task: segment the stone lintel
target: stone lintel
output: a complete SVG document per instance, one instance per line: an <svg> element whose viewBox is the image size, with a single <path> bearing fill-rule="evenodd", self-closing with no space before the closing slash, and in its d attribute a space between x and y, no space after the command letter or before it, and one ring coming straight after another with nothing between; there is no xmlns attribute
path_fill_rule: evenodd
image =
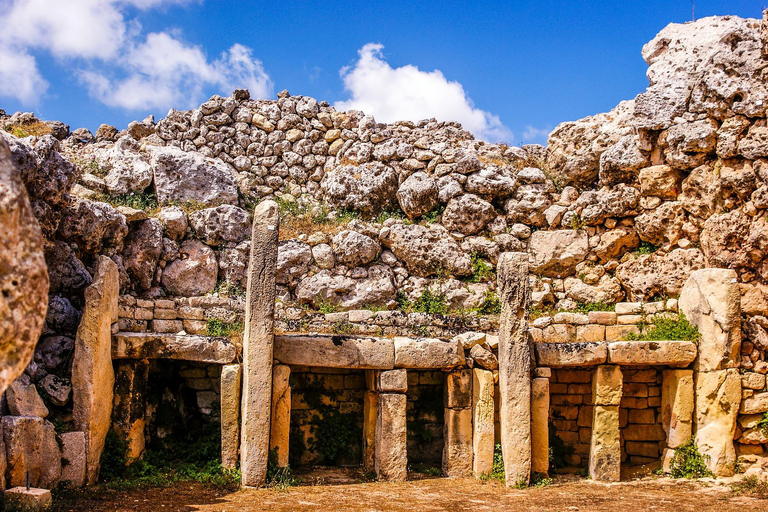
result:
<svg viewBox="0 0 768 512"><path fill-rule="evenodd" d="M608 362L613 364L626 365L662 365L680 367L684 367L693 362L697 354L697 348L695 343L691 341L675 340L664 340L662 341L618 341L608 343Z"/></svg>
<svg viewBox="0 0 768 512"><path fill-rule="evenodd" d="M168 359L192 361L216 364L227 364L233 362L237 355L237 349L228 338L194 335L119 332L113 336L112 347L112 359Z"/></svg>
<svg viewBox="0 0 768 512"><path fill-rule="evenodd" d="M447 341L431 338L418 338L394 337L394 367L399 368L408 368L431 369L451 368L464 365L465 361L464 350L458 339Z"/></svg>
<svg viewBox="0 0 768 512"><path fill-rule="evenodd" d="M393 341L387 338L313 333L314 334L284 334L275 336L274 357L283 364L332 368L371 369L391 370L395 365L395 350Z"/></svg>
<svg viewBox="0 0 768 512"><path fill-rule="evenodd" d="M608 353L607 343L603 342L577 342L573 343L535 343L534 346L538 366L555 367L571 367L588 366L601 364L606 362Z"/></svg>

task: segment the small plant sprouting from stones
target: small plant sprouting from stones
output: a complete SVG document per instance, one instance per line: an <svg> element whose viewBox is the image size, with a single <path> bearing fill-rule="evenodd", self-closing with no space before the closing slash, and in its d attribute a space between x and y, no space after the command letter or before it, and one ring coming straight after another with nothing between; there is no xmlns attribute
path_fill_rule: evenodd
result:
<svg viewBox="0 0 768 512"><path fill-rule="evenodd" d="M269 451L266 481L267 487L280 491L283 491L291 487L301 482L293 477L291 469L289 465L282 467L278 466L278 449L277 447Z"/></svg>
<svg viewBox="0 0 768 512"><path fill-rule="evenodd" d="M708 477L714 476L712 472L708 469L706 464L709 459L708 455L700 453L698 448L693 439L691 438L676 450L670 462L670 473L673 478L683 478L690 479Z"/></svg>
<svg viewBox="0 0 768 512"><path fill-rule="evenodd" d="M676 318L656 317L653 321L653 327L647 328L641 326L641 334L631 333L626 336L626 340L633 341L650 341L675 340L698 341L700 335L697 327L689 323L684 314L680 312Z"/></svg>

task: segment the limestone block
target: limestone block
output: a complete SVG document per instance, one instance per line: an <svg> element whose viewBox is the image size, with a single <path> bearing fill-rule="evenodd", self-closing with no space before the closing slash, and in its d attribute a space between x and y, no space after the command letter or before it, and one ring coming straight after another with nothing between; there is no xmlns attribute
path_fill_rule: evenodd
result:
<svg viewBox="0 0 768 512"><path fill-rule="evenodd" d="M272 399L271 416L270 441L270 451L276 451L277 455L277 463L278 467L286 467L288 464L289 452L289 439L291 404L291 388L289 387L290 367L283 365L275 365L273 369Z"/></svg>
<svg viewBox="0 0 768 512"><path fill-rule="evenodd" d="M592 391L593 401L594 405L614 406L620 405L622 397L623 385L623 375L620 367L616 365L600 365L595 368L592 379Z"/></svg>
<svg viewBox="0 0 768 512"><path fill-rule="evenodd" d="M468 331L460 334L454 337L454 340L457 340L465 350L469 350L474 346L480 344L485 343L487 337L485 333Z"/></svg>
<svg viewBox="0 0 768 512"><path fill-rule="evenodd" d="M145 447L145 437L144 432L146 424L145 415L146 405L146 395L149 365L147 361L117 361L115 367L115 393L113 409L113 427L115 431L127 444L126 459L131 462L141 457Z"/></svg>
<svg viewBox="0 0 768 512"><path fill-rule="evenodd" d="M456 340L446 341L428 338L416 338L394 337L394 346L395 368L413 368L426 369L451 368L463 365L465 362L464 351L460 343Z"/></svg>
<svg viewBox="0 0 768 512"><path fill-rule="evenodd" d="M407 439L406 422L406 410L407 400L405 394L379 393L375 441L375 469L378 480L387 481L405 481L407 477L407 460L406 443Z"/></svg>
<svg viewBox="0 0 768 512"><path fill-rule="evenodd" d="M268 200L258 204L254 210L250 258L248 269L245 326L243 341L241 424L241 481L244 486L260 486L265 483L268 459L271 405L272 393L272 368L273 362L276 265L278 247L279 213L278 205L274 201Z"/></svg>
<svg viewBox="0 0 768 512"><path fill-rule="evenodd" d="M15 486L26 485L26 475L29 470L31 486L51 487L57 484L61 477L61 454L53 425L39 417L28 417L4 416L2 420L3 439L6 450L8 486Z"/></svg>
<svg viewBox="0 0 768 512"><path fill-rule="evenodd" d="M530 480L531 462L531 385L530 372L532 356L532 348L527 336L528 318L528 307L530 299L530 286L528 276L528 254L506 252L501 254L497 267L497 289L502 306L500 318L498 355L499 363L500 420L502 452L504 461L506 486L512 486L522 482L527 484Z"/></svg>
<svg viewBox="0 0 768 512"><path fill-rule="evenodd" d="M113 400L114 374L111 355L112 337L111 325L118 320L119 277L116 264L107 256L100 256L93 282L85 290L85 306L76 335L72 372L73 414L74 425L77 430L85 432L87 445L86 463L88 484L96 484L105 438L110 426Z"/></svg>
<svg viewBox="0 0 768 512"><path fill-rule="evenodd" d="M276 335L275 340L275 358L284 364L307 366L318 366L336 368L374 369L392 369L395 364L395 350L393 341L386 338L324 334L312 334L310 335Z"/></svg>
<svg viewBox="0 0 768 512"><path fill-rule="evenodd" d="M590 445L589 468L589 475L594 481L615 482L620 480L621 449L620 442L619 417L619 405L610 406L596 405L593 410L592 435Z"/></svg>
<svg viewBox="0 0 768 512"><path fill-rule="evenodd" d="M63 433L59 435L61 442L62 468L61 482L69 482L72 487L81 487L85 484L86 472L86 444L85 433L76 431Z"/></svg>
<svg viewBox="0 0 768 512"><path fill-rule="evenodd" d="M366 391L364 396L363 419L363 464L366 471L375 471L375 450L376 428L378 409L378 404L379 394L373 391Z"/></svg>
<svg viewBox="0 0 768 512"><path fill-rule="evenodd" d="M742 375L742 388L756 390L761 390L765 388L766 384L766 377L764 374L753 372L747 372Z"/></svg>
<svg viewBox="0 0 768 512"><path fill-rule="evenodd" d="M6 490L3 494L4 506L4 510L10 512L40 512L50 509L52 502L52 495L50 489L32 488L27 489L25 485Z"/></svg>
<svg viewBox="0 0 768 512"><path fill-rule="evenodd" d="M596 365L606 362L607 356L607 344L604 342L589 342L583 343L580 342L576 343L538 343L534 344L537 363L541 366L554 367L570 367Z"/></svg>
<svg viewBox="0 0 768 512"><path fill-rule="evenodd" d="M670 448L678 448L691 438L694 404L694 382L692 370L663 370L661 418L662 425L666 434L666 445Z"/></svg>
<svg viewBox="0 0 768 512"><path fill-rule="evenodd" d="M585 325L577 326L576 337L579 341L586 342L601 342L605 340L605 325L593 325Z"/></svg>
<svg viewBox="0 0 768 512"><path fill-rule="evenodd" d="M498 359L493 353L488 345L484 344L479 344L472 347L469 354L474 363L488 370L492 371L498 369Z"/></svg>
<svg viewBox="0 0 768 512"><path fill-rule="evenodd" d="M710 456L707 465L712 472L719 476L729 476L733 474L733 463L736 457L733 440L736 427L736 421L741 399L741 380L737 369L729 369L709 372L694 372L695 399L694 420L694 430L696 434L696 442L701 453Z"/></svg>
<svg viewBox="0 0 768 512"><path fill-rule="evenodd" d="M689 341L673 340L665 341L618 341L608 343L608 363L624 365L661 365L683 367L688 365L696 358L697 352L696 343Z"/></svg>
<svg viewBox="0 0 768 512"><path fill-rule="evenodd" d="M532 399L531 406L531 446L532 450L531 469L532 473L548 474L549 464L549 430L548 426L549 414L550 395L549 378L534 378L532 382L531 395Z"/></svg>
<svg viewBox="0 0 768 512"><path fill-rule="evenodd" d="M738 367L740 363L741 326L740 293L735 270L727 269L701 269L693 272L684 285L679 300L679 307L690 323L698 327L701 336L698 345L699 355L693 367L698 371L710 371Z"/></svg>
<svg viewBox="0 0 768 512"><path fill-rule="evenodd" d="M744 399L740 406L739 412L742 414L760 414L768 411L768 392L754 393L751 397Z"/></svg>
<svg viewBox="0 0 768 512"><path fill-rule="evenodd" d="M444 422L444 445L442 461L443 474L447 477L467 477L473 469L473 431L472 427L473 415L472 407L463 409L445 409Z"/></svg>
<svg viewBox="0 0 768 512"><path fill-rule="evenodd" d="M472 400L472 394L473 374L471 369L462 369L446 373L446 380L444 389L445 397L444 401L447 408L466 408L471 406Z"/></svg>
<svg viewBox="0 0 768 512"><path fill-rule="evenodd" d="M405 393L407 390L408 379L407 370L403 369L397 369L399 370L379 371L377 377L377 390L381 392L394 392Z"/></svg>
<svg viewBox="0 0 768 512"><path fill-rule="evenodd" d="M49 412L38 392L35 385L31 383L30 379L26 374L22 374L19 378L12 382L6 391L6 401L11 415L18 416L35 416L44 418L48 416Z"/></svg>
<svg viewBox="0 0 768 512"><path fill-rule="evenodd" d="M112 355L113 359L169 359L193 361L220 364L230 363L237 357L237 349L228 338L206 336L148 333L134 333L122 332L114 336Z"/></svg>
<svg viewBox="0 0 768 512"><path fill-rule="evenodd" d="M473 433L472 439L473 449L473 470L475 477L491 472L493 464L494 444L495 440L494 409L494 385L493 372L476 368L471 371L473 376L472 391Z"/></svg>
<svg viewBox="0 0 768 512"><path fill-rule="evenodd" d="M221 439L221 450L222 466L229 469L236 468L239 454L240 432L240 409L242 377L240 364L231 364L222 366L220 380Z"/></svg>

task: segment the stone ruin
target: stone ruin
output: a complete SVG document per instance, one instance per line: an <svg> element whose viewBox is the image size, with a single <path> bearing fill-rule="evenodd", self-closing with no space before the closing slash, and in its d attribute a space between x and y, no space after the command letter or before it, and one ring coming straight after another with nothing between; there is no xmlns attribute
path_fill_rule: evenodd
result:
<svg viewBox="0 0 768 512"><path fill-rule="evenodd" d="M1 126L20 135L34 127L47 133L20 138L0 130L0 216L7 235L0 251L0 389L6 391L0 407L0 487L22 486L28 472L33 486L49 488L65 480L77 487L98 482L101 455L110 429L126 443L128 460L139 459L153 440L174 434L161 419L169 410L188 424L209 420L221 431L221 464L241 469L243 486L264 485L271 451L280 466L317 462L317 386L326 391L324 410L341 410L359 435L343 462L361 465L382 480L405 480L410 460L439 464L445 477L489 473L496 444L501 444L508 486L548 472L551 433L571 448L565 463L586 468L594 480L618 481L623 465L669 464L675 450L693 438L714 475L731 475L738 464L754 474L768 469L768 433L760 424L768 408L768 157L767 16L763 21L720 16L668 27L643 48L650 84L646 91L610 112L558 125L545 146L514 147L477 141L456 123L431 120L382 124L358 111L340 112L311 98L280 93L277 100L254 100L242 89L227 98L215 96L196 109L131 123L124 132L103 124L95 134L21 113L2 117ZM653 321L681 315L698 328L699 340L635 340ZM241 335L221 331L241 324Z"/></svg>

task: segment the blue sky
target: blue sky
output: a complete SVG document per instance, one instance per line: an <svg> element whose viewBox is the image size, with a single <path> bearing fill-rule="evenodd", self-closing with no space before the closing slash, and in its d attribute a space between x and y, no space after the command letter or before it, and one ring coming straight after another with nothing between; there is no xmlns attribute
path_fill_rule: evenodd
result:
<svg viewBox="0 0 768 512"><path fill-rule="evenodd" d="M170 107L191 108L215 93L227 95L237 85L247 84L253 95L272 97L280 90L311 96L345 108L361 108L381 121L432 116L460 120L480 137L512 143L545 142L545 136L557 123L612 109L620 100L632 98L648 85L640 48L669 23L691 20L691 0L596 1L458 1L282 2L199 0L0 0L0 107L7 111L32 110L45 119L59 119L75 127L85 126L94 131L103 122L122 128L130 121L151 114L162 118ZM746 17L760 17L763 3L755 0L696 0L696 17L731 14Z"/></svg>

